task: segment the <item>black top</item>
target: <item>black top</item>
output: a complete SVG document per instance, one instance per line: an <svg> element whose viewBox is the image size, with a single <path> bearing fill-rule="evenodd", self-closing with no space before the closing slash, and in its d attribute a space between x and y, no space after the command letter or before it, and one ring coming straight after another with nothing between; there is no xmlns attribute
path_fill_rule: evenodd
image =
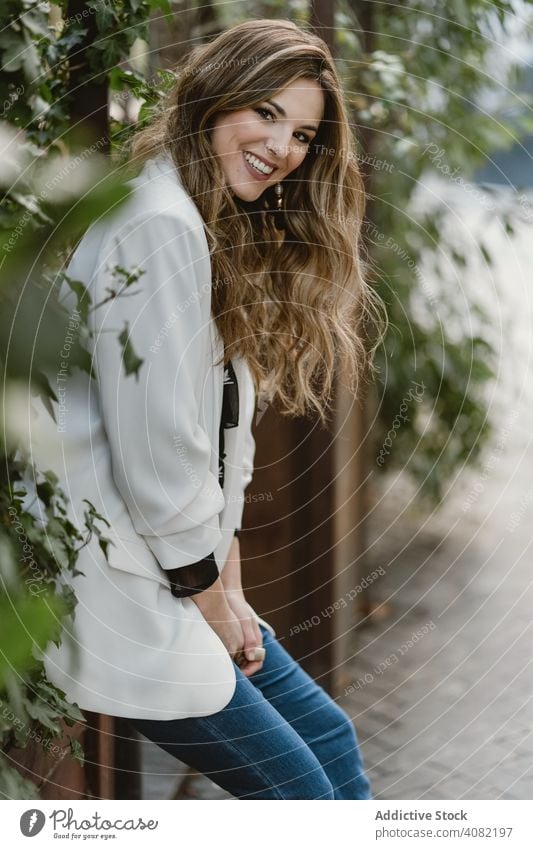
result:
<svg viewBox="0 0 533 849"><path fill-rule="evenodd" d="M206 589L217 580L219 573L213 552L198 562L170 570L166 570L171 583L171 591L174 596L182 598L196 594ZM219 432L219 484L223 488L225 475L224 460L226 455L224 449L224 432L226 428L236 427L239 422L239 403L238 384L231 360L224 368L223 402ZM236 529L235 535L240 535Z"/></svg>

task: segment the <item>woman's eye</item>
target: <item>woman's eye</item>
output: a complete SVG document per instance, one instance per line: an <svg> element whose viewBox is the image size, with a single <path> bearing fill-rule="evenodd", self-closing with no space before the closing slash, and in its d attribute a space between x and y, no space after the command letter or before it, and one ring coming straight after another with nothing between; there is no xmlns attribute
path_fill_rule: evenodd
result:
<svg viewBox="0 0 533 849"><path fill-rule="evenodd" d="M264 115L268 115L272 117L275 117L273 112L266 108L262 108L260 107L255 109L256 112L264 117Z"/></svg>
<svg viewBox="0 0 533 849"><path fill-rule="evenodd" d="M263 117L266 115L272 118L276 118L273 112L267 108L259 107L254 110ZM297 140L306 145L310 143L310 137L303 133L295 133L296 137L301 136Z"/></svg>

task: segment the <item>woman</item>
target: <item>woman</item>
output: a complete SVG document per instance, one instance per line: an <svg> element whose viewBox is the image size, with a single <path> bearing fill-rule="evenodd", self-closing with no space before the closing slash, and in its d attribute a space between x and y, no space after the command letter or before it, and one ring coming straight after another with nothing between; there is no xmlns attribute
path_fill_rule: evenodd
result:
<svg viewBox="0 0 533 849"><path fill-rule="evenodd" d="M251 429L256 390L286 414L317 413L326 420L335 367L340 361L356 381L368 361L361 326L372 300L361 273L358 241L365 200L335 66L324 42L287 21L257 20L238 25L188 54L161 114L132 140L131 162L143 166L131 183L132 194L118 212L89 228L70 262L68 275L84 283L91 298L90 322L95 381L80 372L69 373L62 395L64 401L55 469L71 500L72 520L79 525L88 499L109 524L101 532L111 541L106 558L96 536L80 551L77 576L69 579L79 600L60 647L49 645L45 660L48 677L82 708L128 718L140 732L241 799L371 799L352 721L282 648L273 631L246 602L241 585L239 539L245 489L252 476L254 445ZM143 273L117 294L116 267ZM135 374L126 374L124 339L141 361ZM65 304L76 309L71 290L62 290Z"/></svg>

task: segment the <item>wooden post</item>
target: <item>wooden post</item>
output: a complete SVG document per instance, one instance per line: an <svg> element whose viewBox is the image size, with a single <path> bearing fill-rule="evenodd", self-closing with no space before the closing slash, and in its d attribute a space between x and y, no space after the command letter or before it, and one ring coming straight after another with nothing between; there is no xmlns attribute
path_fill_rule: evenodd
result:
<svg viewBox="0 0 533 849"><path fill-rule="evenodd" d="M115 798L114 772L113 772L115 753L114 726L114 718L106 715L84 711L87 721L84 746L86 755L86 769L90 798L109 799Z"/></svg>
<svg viewBox="0 0 533 849"><path fill-rule="evenodd" d="M86 772L84 766L70 756L70 740L77 740L83 747L86 728L83 723L77 723L73 726L68 726L62 721L64 732L63 738L50 737L44 749L39 743L31 742L24 748L11 747L4 750L3 755L8 764L19 772L25 778L37 784L40 799L73 800L87 798L88 789Z"/></svg>
<svg viewBox="0 0 533 849"><path fill-rule="evenodd" d="M325 688L331 689L333 682L335 619L320 614L334 601L336 564L335 543L335 425L330 429L323 428L318 418L289 420L268 409L254 431L257 446L254 478L245 512L245 530L241 545L244 578L252 605L272 623L284 645ZM334 22L334 2L311 2L311 23L314 30L328 45L333 52Z"/></svg>
<svg viewBox="0 0 533 849"><path fill-rule="evenodd" d="M70 122L74 136L81 138L84 143L98 142L98 150L102 153L109 152L110 147L108 113L108 88L106 79L96 82L87 79L88 67L85 50L101 36L97 30L94 12L89 8L84 0L69 0L65 19L81 20L87 31L81 42L76 44L72 49L69 62L69 79L68 86Z"/></svg>
<svg viewBox="0 0 533 849"><path fill-rule="evenodd" d="M334 54L334 26L335 4L334 0L311 0L310 9L310 19L311 27L317 36L323 39L328 46L332 54Z"/></svg>

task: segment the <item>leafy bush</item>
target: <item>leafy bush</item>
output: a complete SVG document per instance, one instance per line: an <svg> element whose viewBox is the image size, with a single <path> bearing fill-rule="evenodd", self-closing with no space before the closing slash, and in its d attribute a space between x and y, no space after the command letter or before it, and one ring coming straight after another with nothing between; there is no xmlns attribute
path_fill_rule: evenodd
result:
<svg viewBox="0 0 533 849"><path fill-rule="evenodd" d="M65 700L65 694L46 681L41 653L50 640L59 645L62 621L73 614L77 600L67 582L55 582L59 574L75 576L78 552L95 534L105 555L110 542L105 535L106 521L87 500L83 533L68 520L66 498L52 470L33 468L26 438L32 414L32 398L39 397L53 417L53 402L58 400L45 374L57 359L57 338L63 338L69 317L56 296L65 279L76 295L81 327L70 352L69 366L90 371L87 317L93 306L83 284L67 277L61 270L74 244L94 218L102 216L125 200L130 190L110 171L110 164L99 153L101 140L78 146L68 133L72 93L67 90L73 55L87 33L87 17L94 15L99 28L124 28L117 40L106 38L105 55L114 65L124 58L135 39L146 34L148 14L155 4L147 2L108 4L87 2L85 17L68 19L68 3L56 2L50 11L47 4L10 1L0 12L0 53L3 71L0 77L0 150L0 187L4 193L0 214L0 363L4 377L1 396L7 413L0 437L2 464L0 475L0 709L0 794L8 798L37 798L38 788L9 764L9 750L37 744L49 753L53 740L63 737L67 727L84 718L77 707ZM114 298L139 279L139 273L115 268L115 285L108 292ZM134 373L142 365L129 344L127 327L120 334L127 373ZM83 54L88 78L102 57L103 40L99 40ZM70 741L71 756L83 761L80 744L73 737ZM28 503L28 478L35 483L35 503ZM104 6L113 21L102 18ZM68 135L70 150L64 144Z"/></svg>

